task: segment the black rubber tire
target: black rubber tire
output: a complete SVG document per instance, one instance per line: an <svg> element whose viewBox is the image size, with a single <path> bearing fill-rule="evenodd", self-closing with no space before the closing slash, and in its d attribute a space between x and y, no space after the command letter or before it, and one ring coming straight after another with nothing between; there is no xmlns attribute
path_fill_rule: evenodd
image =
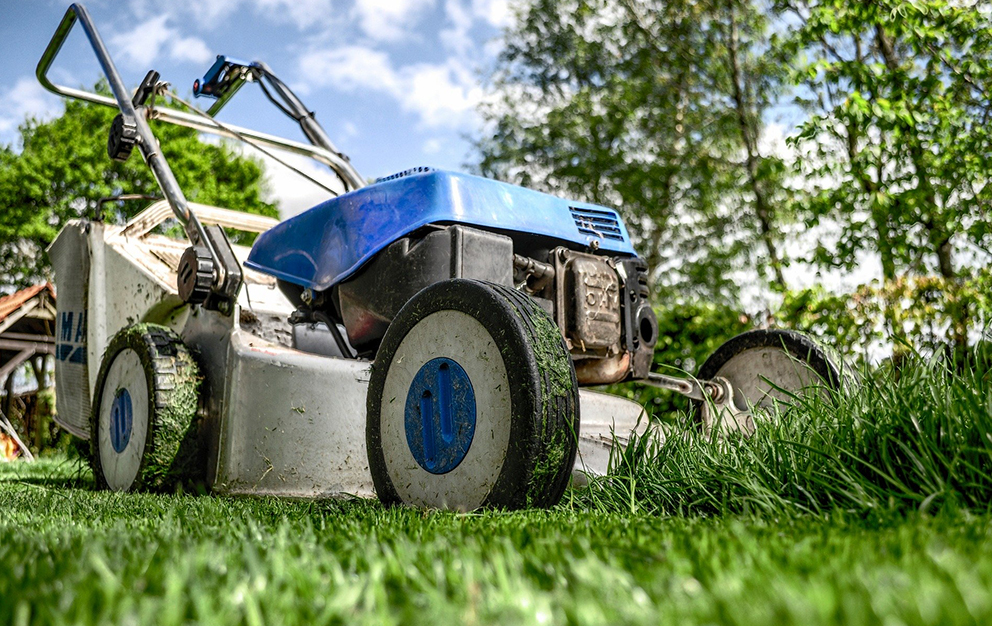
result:
<svg viewBox="0 0 992 626"><path fill-rule="evenodd" d="M700 380L709 380L721 374L721 370L732 360L748 350L766 348L776 348L788 353L791 357L808 365L828 389L840 390L842 378L839 369L826 353L811 337L795 331L775 329L757 329L737 335L721 345L706 360L700 368L696 378ZM693 401L693 411L697 419L701 418L702 402ZM756 370L753 377L760 378L764 374ZM789 388L787 391L799 392Z"/></svg>
<svg viewBox="0 0 992 626"><path fill-rule="evenodd" d="M551 507L559 502L567 486L575 459L579 426L578 385L572 361L560 332L549 315L531 298L511 288L475 280L455 279L434 284L417 293L399 312L386 332L373 365L367 401L367 443L370 469L379 499L387 505L406 504L461 510L480 508L518 509ZM388 472L382 444L382 423L383 389L398 348L409 332L431 314L451 310L466 314L480 323L495 341L509 380L510 413L509 440L498 476L479 507L450 501L423 503L404 502Z"/></svg>
<svg viewBox="0 0 992 626"><path fill-rule="evenodd" d="M198 435L198 394L200 379L198 367L180 337L166 327L148 324L140 324L124 328L111 339L101 361L90 418L90 461L97 489L111 489L101 461L101 446L100 415L102 403L109 400L104 392L108 375L115 360L129 350L135 352L143 370L148 406L135 412L147 411L147 429L136 476L128 486L116 485L114 489L124 491L165 491L174 489L179 483L194 483L202 481L205 471L205 451Z"/></svg>

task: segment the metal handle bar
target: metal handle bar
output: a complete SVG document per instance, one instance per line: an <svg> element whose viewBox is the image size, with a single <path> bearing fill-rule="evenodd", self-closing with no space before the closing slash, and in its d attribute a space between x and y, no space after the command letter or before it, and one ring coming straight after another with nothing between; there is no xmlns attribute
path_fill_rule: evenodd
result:
<svg viewBox="0 0 992 626"><path fill-rule="evenodd" d="M271 70L264 62L258 61L255 64L262 75L259 80L267 78L271 86L286 102L305 135L313 145L318 146L336 155L341 154L312 113L299 99ZM345 172L338 172L347 183L356 189L365 186L357 172L348 160L344 159Z"/></svg>
<svg viewBox="0 0 992 626"><path fill-rule="evenodd" d="M234 139L246 138L263 145L311 158L331 168L347 185L346 192L362 188L367 184L354 169L350 162L340 157L337 153L318 146L295 141L254 130L226 123L221 126L214 123L208 118L172 109L157 107L150 110L152 118L199 131ZM99 95L86 92L78 92L84 94L100 98ZM92 101L97 102L95 98L88 98Z"/></svg>
<svg viewBox="0 0 992 626"><path fill-rule="evenodd" d="M186 199L164 157L158 150L158 145L144 115L144 108L139 112L133 104L121 78L86 8L79 2L69 7L39 62L36 73L39 81L45 88L57 94L75 97L86 92L57 87L48 80L47 74L53 61L58 54L77 20L81 23L108 81L115 99L101 98L101 104L107 104L120 110L125 119L135 125L139 148L175 215L182 225L192 243L206 246L213 260L215 268L222 268L219 258L198 219L190 210ZM95 101L90 96L81 99ZM219 281L223 276L215 276L215 281Z"/></svg>
<svg viewBox="0 0 992 626"><path fill-rule="evenodd" d="M342 178L351 190L365 187L365 181L359 176L350 163L336 152L317 145L310 145L227 123L221 127L198 115L167 108L155 108L149 110L154 119L229 138L245 137L261 144L311 158L329 167ZM71 5L37 66L37 77L42 86L51 92L61 96L120 109L119 101L96 93L52 83L46 75L78 16L97 54L105 73L110 78L106 65L114 67L85 8L79 3ZM103 56L94 43L94 36L99 43ZM118 94L111 80L111 86L116 98Z"/></svg>

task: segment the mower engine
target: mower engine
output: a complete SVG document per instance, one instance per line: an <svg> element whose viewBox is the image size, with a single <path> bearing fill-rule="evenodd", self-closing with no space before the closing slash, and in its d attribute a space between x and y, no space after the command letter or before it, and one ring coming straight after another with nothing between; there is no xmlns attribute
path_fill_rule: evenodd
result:
<svg viewBox="0 0 992 626"><path fill-rule="evenodd" d="M521 288L533 296L553 302L553 316L562 331L573 359L579 384L605 384L633 378L638 379L646 378L652 362L653 350L658 334L656 317L650 305L646 263L639 258L604 257L560 247L551 251L548 261L540 270L540 278L530 268L538 263L533 259L523 259L516 269Z"/></svg>
<svg viewBox="0 0 992 626"><path fill-rule="evenodd" d="M569 201L531 190L468 175L420 168L381 180L372 185L331 200L284 222L258 238L247 266L276 276L284 293L301 308L297 320L307 321L316 313L344 326L349 344L362 356L373 357L392 320L412 297L427 286L454 278L476 279L516 288L536 300L554 319L566 340L580 384L604 384L647 377L658 332L656 319L648 301L647 266L632 250L624 224L613 210Z"/></svg>
<svg viewBox="0 0 992 626"><path fill-rule="evenodd" d="M645 264L637 257L619 215L609 208L574 202L490 180L419 167L377 180L367 188L347 162L335 169L351 193L326 202L262 235L253 250L247 266L277 277L284 293L299 306L296 322L324 321L334 341L300 341L296 347L337 356L374 357L387 328L403 306L423 288L453 278L470 278L515 287L536 299L556 322L567 342L580 384L603 384L648 376L658 325L648 301ZM265 64L220 56L201 81L194 82L194 93L217 99L208 113L216 114L247 80L267 82L313 144L338 153L311 113ZM344 325L347 342L336 325Z"/></svg>

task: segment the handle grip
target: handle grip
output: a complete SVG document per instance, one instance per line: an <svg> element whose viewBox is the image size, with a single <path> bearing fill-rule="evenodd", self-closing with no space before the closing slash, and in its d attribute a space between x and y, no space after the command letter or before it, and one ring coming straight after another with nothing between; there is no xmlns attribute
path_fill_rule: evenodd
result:
<svg viewBox="0 0 992 626"><path fill-rule="evenodd" d="M201 245L207 248L214 263L214 286L225 285L225 267L197 217L190 209L187 201L166 160L159 150L157 142L144 115L144 107L136 108L87 9L80 2L70 5L40 60L35 73L43 87L57 94L109 105L119 109L125 121L133 124L136 130L138 147L176 217L182 224L189 240L195 245ZM79 90L71 90L52 84L47 75L52 64L77 21L81 24L107 79L114 96L114 100ZM235 293L223 293L230 298Z"/></svg>

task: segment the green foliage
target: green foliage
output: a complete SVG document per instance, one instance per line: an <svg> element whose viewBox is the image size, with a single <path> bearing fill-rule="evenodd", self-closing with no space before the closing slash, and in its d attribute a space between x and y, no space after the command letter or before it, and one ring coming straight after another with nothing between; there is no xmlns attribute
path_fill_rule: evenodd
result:
<svg viewBox="0 0 992 626"><path fill-rule="evenodd" d="M732 306L694 301L655 308L659 326L659 337L654 351L652 371L677 376L686 374L695 375L703 363L720 345L734 336L753 328L755 323L747 316ZM662 420L671 421L688 408L688 400L674 393L637 383L622 383L606 387L607 391L626 397L646 407L651 415Z"/></svg>
<svg viewBox="0 0 992 626"><path fill-rule="evenodd" d="M945 508L933 516L878 511L868 517L834 510L825 515L793 515L752 507L756 514L671 517L645 515L639 481L616 482L610 487L618 499L633 485L635 510L587 501L576 494L552 511L453 513L382 507L375 502L339 500L304 501L92 492L83 466L51 458L40 462L0 464L0 622L7 624L310 624L690 624L850 624L854 623L971 624L992 620L992 544L988 531L992 516ZM715 480L704 460L701 474ZM673 491L685 477L676 473Z"/></svg>
<svg viewBox="0 0 992 626"><path fill-rule="evenodd" d="M657 292L734 301L738 292L731 278L731 269L765 267L780 244L779 227L785 191L779 181L785 170L781 162L756 150L760 119L775 94L779 72L763 61L761 38L767 27L764 14L747 4L697 0L662 1L647 0L538 0L520 8L515 25L509 30L494 81L495 99L481 110L490 130L478 143L483 174L559 194L619 208L648 263L660 271L653 277ZM754 249L763 240L767 255Z"/></svg>
<svg viewBox="0 0 992 626"><path fill-rule="evenodd" d="M880 314L883 307L877 290L871 286L863 286L850 294L837 294L828 292L821 287L817 287L785 293L781 304L775 314L776 318L783 321L787 320L792 327L801 329L821 342L833 347L848 358L866 355L873 344L884 340L885 336L880 321Z"/></svg>
<svg viewBox="0 0 992 626"><path fill-rule="evenodd" d="M774 316L780 323L806 332L849 357L863 357L891 337L884 322L896 325L913 343L896 343L895 354L904 353L911 348L933 356L952 350L958 358L968 352L959 348L954 350L947 340L947 330L957 323L955 314L964 309L976 328L985 328L992 316L992 274L986 269L964 271L955 281L936 276L909 276L882 283L878 281L859 287L851 294L835 294L818 287L786 293Z"/></svg>
<svg viewBox="0 0 992 626"><path fill-rule="evenodd" d="M382 507L374 501L204 497L96 492L83 462L53 458L0 465L0 624L194 623L369 624L504 623L635 624L829 624L842 623L971 624L992 621L992 541L989 536L992 483L992 379L986 354L973 370L957 374L940 362L915 362L896 379L889 370L874 372L843 396L811 399L748 439L705 440L693 429L672 429L663 445L637 445L618 461L615 474L569 492L561 504L549 511L457 513Z"/></svg>
<svg viewBox="0 0 992 626"><path fill-rule="evenodd" d="M619 207L653 273L656 301L699 298L733 305L743 289L786 293L782 314L799 313L797 299L840 312L853 307L822 292L789 295L782 268L798 262L829 274L853 271L877 260L882 267L882 283L857 289L852 323L822 318L823 325L841 333L840 344L873 341L878 334L930 351L949 344L961 353L988 316L982 268L992 260L992 123L992 19L985 1L883 0L874 3L839 0L676 0L536 0L519 8L493 79L494 98L481 110L489 128L478 144L482 172L565 195ZM796 157L788 164L758 142L778 105L792 97L805 113L791 139ZM784 245L793 235L812 228L819 240L806 247ZM747 285L757 268L764 282Z"/></svg>
<svg viewBox="0 0 992 626"><path fill-rule="evenodd" d="M116 223L133 216L146 205L139 202L112 202L100 205L101 198L123 194L161 195L158 187L137 150L126 163L111 162L106 152L107 135L115 112L110 108L68 100L62 116L47 122L29 119L21 126L21 152L9 147L0 147L0 211L4 216L0 228L0 272L6 285L23 286L50 277L50 269L43 251L67 221L79 217L99 217ZM263 173L261 162L238 155L225 143L205 143L194 130L152 121L152 128L161 145L162 150L188 200L277 217L276 207L264 200ZM232 232L235 242L250 243L253 235Z"/></svg>
<svg viewBox="0 0 992 626"><path fill-rule="evenodd" d="M965 304L966 268L985 265L991 257L988 225L992 192L987 172L992 171L992 16L977 3L940 0L884 0L869 2L783 0L776 3L783 12L794 14L798 26L782 40L781 49L795 66L794 77L809 115L793 142L806 156L797 163L812 187L800 199L799 206L811 224L828 223L838 232L822 242L808 259L821 266L852 269L863 263L867 252L881 260L885 291L900 290L900 281L927 281L930 276L940 277L946 297L936 303L931 325L950 319L946 341L964 347L974 314ZM904 338L902 303L893 300L884 309L888 333Z"/></svg>

